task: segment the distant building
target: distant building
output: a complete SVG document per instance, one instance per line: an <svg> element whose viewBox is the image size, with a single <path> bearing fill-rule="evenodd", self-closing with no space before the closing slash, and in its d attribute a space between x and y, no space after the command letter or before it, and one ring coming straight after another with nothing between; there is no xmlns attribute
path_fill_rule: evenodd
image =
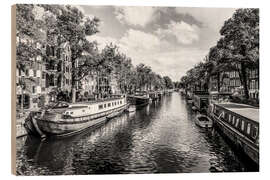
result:
<svg viewBox="0 0 270 180"><path fill-rule="evenodd" d="M229 74L229 87L228 87L230 92L235 92L237 89L238 88L241 86L241 82L240 80L239 73L236 71L230 71Z"/></svg>
<svg viewBox="0 0 270 180"><path fill-rule="evenodd" d="M253 68L255 69L249 69L248 72L248 80L249 94L250 98L259 100L259 72L258 68Z"/></svg>
<svg viewBox="0 0 270 180"><path fill-rule="evenodd" d="M61 100L68 100L70 97L70 95L72 87L72 72L71 51L70 46L68 42L64 42L59 46L60 47L47 45L46 48L46 53L47 57L46 62L46 72L45 70L46 78L46 88L48 95L48 101L54 101L56 97L55 96L57 94L49 93L56 90L60 92L61 92L62 96L63 96Z"/></svg>
<svg viewBox="0 0 270 180"><path fill-rule="evenodd" d="M90 74L85 77L81 79L80 84L78 88L79 91L82 98L87 99L95 99L95 94L97 91L97 77L96 73L92 73Z"/></svg>

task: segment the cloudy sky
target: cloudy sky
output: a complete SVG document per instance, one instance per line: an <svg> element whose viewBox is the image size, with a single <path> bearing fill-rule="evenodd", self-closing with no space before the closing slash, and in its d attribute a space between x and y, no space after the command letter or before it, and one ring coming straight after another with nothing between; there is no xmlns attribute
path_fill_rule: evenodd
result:
<svg viewBox="0 0 270 180"><path fill-rule="evenodd" d="M185 73L191 67L202 60L208 52L210 47L214 46L219 38L219 30L222 26L225 20L231 17L236 9L222 8L202 8L146 7L123 7L101 6L79 6L86 16L96 16L101 20L100 31L97 35L87 37L91 41L95 40L98 42L100 49L110 42L114 43L119 46L121 51L131 57L134 65L141 63L151 66L152 70L164 76L168 74L174 81L178 81Z"/></svg>

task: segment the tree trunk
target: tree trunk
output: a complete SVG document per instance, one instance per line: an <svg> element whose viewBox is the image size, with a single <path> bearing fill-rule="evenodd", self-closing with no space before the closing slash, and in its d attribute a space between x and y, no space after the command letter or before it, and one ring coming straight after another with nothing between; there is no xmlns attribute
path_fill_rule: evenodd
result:
<svg viewBox="0 0 270 180"><path fill-rule="evenodd" d="M242 80L243 82L242 83L244 90L244 97L247 99L249 99L249 95L247 82L247 78L246 67L244 62L241 63L241 68Z"/></svg>
<svg viewBox="0 0 270 180"><path fill-rule="evenodd" d="M217 75L217 90L219 94L220 91L220 72L218 72Z"/></svg>
<svg viewBox="0 0 270 180"><path fill-rule="evenodd" d="M23 112L24 106L24 95L22 91L21 98L21 109Z"/></svg>
<svg viewBox="0 0 270 180"><path fill-rule="evenodd" d="M76 88L74 87L72 87L72 103L75 103L76 101Z"/></svg>

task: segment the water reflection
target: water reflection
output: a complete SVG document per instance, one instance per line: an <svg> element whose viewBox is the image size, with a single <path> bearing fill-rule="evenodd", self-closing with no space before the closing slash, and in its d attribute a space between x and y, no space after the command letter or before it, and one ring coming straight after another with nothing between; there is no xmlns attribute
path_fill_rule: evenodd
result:
<svg viewBox="0 0 270 180"><path fill-rule="evenodd" d="M135 113L128 114L124 114L111 120L103 126L91 132L87 132L68 138L56 140L47 140L42 142L36 138L28 136L23 146L18 146L17 162L17 166L20 172L25 175L36 174L98 174L133 173L161 173L184 172L206 172L229 171L239 171L248 170L245 165L233 152L216 131L205 131L196 126L194 122L194 114L183 98L177 92L171 95L165 96L162 101L152 102L147 106L139 108Z"/></svg>

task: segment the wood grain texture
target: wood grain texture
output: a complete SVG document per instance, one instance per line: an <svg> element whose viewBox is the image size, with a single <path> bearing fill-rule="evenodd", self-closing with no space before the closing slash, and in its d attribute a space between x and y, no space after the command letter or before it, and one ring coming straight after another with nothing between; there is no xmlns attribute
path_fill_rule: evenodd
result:
<svg viewBox="0 0 270 180"><path fill-rule="evenodd" d="M12 5L11 8L11 170L12 174L16 175L17 174L16 171L16 85L15 87L16 79L16 5Z"/></svg>

